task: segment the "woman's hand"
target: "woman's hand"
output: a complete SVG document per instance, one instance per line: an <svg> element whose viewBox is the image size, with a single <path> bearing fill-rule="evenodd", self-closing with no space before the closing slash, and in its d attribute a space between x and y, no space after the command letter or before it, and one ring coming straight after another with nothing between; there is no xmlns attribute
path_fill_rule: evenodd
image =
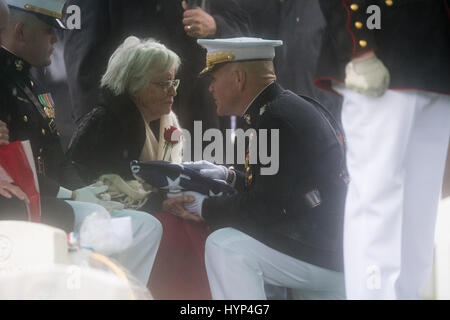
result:
<svg viewBox="0 0 450 320"><path fill-rule="evenodd" d="M27 202L25 203L30 203L25 193L18 187L6 181L0 180L0 195L8 199L11 199L13 195L17 197L18 199Z"/></svg>
<svg viewBox="0 0 450 320"><path fill-rule="evenodd" d="M195 202L195 197L187 195L176 196L168 194L169 199L168 199L163 202L163 206L162 210L169 213L179 217L183 219L193 221L199 223L205 221L201 217L185 209L185 204L189 205Z"/></svg>

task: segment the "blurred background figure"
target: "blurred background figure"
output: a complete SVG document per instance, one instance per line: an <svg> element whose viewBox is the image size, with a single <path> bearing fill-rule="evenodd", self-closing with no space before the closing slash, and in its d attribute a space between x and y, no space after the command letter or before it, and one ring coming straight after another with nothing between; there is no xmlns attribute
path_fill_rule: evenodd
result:
<svg viewBox="0 0 450 320"><path fill-rule="evenodd" d="M429 278L432 269L435 222L445 166L450 133L450 25L448 0L423 0L409 1L391 0L339 1L321 0L320 4L327 21L327 38L324 42L319 64L317 84L324 88L333 89L343 96L342 121L347 140L347 163L350 175L350 182L346 205L344 244L347 295L349 299L417 299Z"/></svg>
<svg viewBox="0 0 450 320"><path fill-rule="evenodd" d="M313 85L325 31L326 23L318 1L314 0L266 0L262 6L260 0L241 0L240 4L248 13L251 20L251 31L254 36L269 39L281 39L285 45L277 49L275 64L277 72L277 79L282 86L300 95L305 95L315 99L330 110L335 117L339 118L341 102L341 98L335 94L321 89Z"/></svg>

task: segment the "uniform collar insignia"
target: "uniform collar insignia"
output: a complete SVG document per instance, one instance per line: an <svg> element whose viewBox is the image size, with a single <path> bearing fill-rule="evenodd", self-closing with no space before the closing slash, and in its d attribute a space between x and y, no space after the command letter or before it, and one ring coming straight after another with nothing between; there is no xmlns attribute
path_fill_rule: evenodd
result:
<svg viewBox="0 0 450 320"><path fill-rule="evenodd" d="M24 68L24 64L23 60L17 59L16 59L14 63L16 68L16 71L22 72Z"/></svg>
<svg viewBox="0 0 450 320"><path fill-rule="evenodd" d="M262 91L255 98L252 102L247 108L243 117L248 125L257 125L258 120L268 109L271 103L278 95L284 91L282 87L275 82L274 82L269 85Z"/></svg>
<svg viewBox="0 0 450 320"><path fill-rule="evenodd" d="M260 116L262 116L266 111L268 107L268 104L266 104L260 108Z"/></svg>
<svg viewBox="0 0 450 320"><path fill-rule="evenodd" d="M31 67L31 65L21 58L17 56L4 47L0 47L0 65L4 72L10 73L13 72L20 73L25 74L23 73L28 73Z"/></svg>
<svg viewBox="0 0 450 320"><path fill-rule="evenodd" d="M244 117L244 119L248 125L251 125L251 118L250 114L245 114Z"/></svg>

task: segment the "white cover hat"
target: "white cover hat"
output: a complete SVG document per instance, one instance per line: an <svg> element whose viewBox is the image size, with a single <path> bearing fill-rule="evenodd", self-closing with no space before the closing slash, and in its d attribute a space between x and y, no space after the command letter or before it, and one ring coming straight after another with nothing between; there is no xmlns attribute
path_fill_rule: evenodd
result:
<svg viewBox="0 0 450 320"><path fill-rule="evenodd" d="M273 60L275 56L275 48L284 44L281 40L267 40L259 38L247 38L218 39L199 39L197 43L207 49L207 56L206 67L201 74L204 74L211 71L218 65L223 63L243 61L264 60Z"/></svg>

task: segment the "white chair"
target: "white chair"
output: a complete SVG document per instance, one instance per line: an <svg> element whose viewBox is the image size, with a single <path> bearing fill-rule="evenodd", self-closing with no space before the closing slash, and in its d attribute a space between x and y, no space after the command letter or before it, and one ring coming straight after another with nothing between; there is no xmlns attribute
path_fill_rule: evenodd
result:
<svg viewBox="0 0 450 320"><path fill-rule="evenodd" d="M56 300L119 300L152 299L151 294L123 269L114 262L104 256L86 251L79 251L73 254L68 254L67 237L64 231L40 224L14 221L0 222L0 300Z"/></svg>

